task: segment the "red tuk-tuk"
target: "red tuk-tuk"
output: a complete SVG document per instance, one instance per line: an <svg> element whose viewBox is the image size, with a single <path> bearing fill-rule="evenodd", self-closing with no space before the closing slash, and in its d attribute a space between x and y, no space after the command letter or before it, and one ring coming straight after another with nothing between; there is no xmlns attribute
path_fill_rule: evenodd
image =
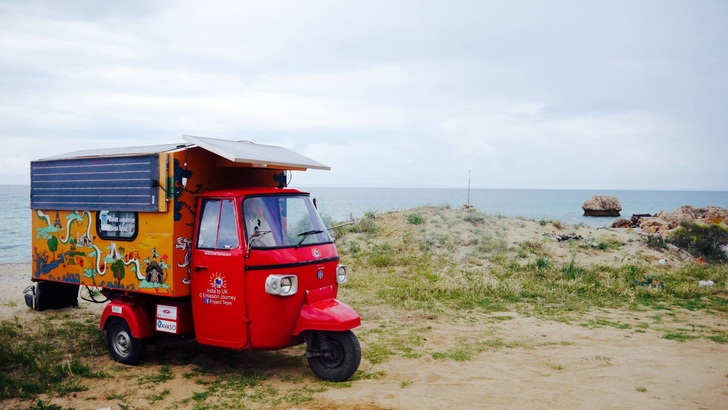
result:
<svg viewBox="0 0 728 410"><path fill-rule="evenodd" d="M144 150L84 152L32 162L31 207L34 212L34 281L38 286L28 288L26 303L39 310L77 305L79 286L97 287L108 299L100 320L100 330L106 330L109 352L114 360L129 365L138 363L146 353L146 346L164 335L193 336L201 344L232 349L280 349L306 342L306 358L315 375L327 381L345 381L357 370L361 359L360 344L351 329L360 325L360 317L352 308L336 299L338 286L348 280L348 268L340 264L336 248L308 193L286 187L286 171L328 167L282 148L196 137L184 137L193 144ZM118 194L103 198L97 187L115 184ZM139 204L131 204L131 193L140 191L149 196ZM86 191L94 197L81 202L78 193ZM139 178L129 178L139 168L143 168ZM63 188L58 188L58 178L64 179Z"/></svg>

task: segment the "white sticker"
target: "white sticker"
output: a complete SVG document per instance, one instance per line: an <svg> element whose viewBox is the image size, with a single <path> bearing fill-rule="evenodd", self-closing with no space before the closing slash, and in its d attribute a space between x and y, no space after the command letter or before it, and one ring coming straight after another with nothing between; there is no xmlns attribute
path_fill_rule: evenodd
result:
<svg viewBox="0 0 728 410"><path fill-rule="evenodd" d="M123 313L122 312L122 307L120 306L112 306L112 313L119 314Z"/></svg>
<svg viewBox="0 0 728 410"><path fill-rule="evenodd" d="M156 314L157 318L162 319L166 319L177 320L177 306L157 305L157 309Z"/></svg>
<svg viewBox="0 0 728 410"><path fill-rule="evenodd" d="M176 326L176 322L158 319L156 323L156 330L158 331L172 333L176 333L177 331Z"/></svg>

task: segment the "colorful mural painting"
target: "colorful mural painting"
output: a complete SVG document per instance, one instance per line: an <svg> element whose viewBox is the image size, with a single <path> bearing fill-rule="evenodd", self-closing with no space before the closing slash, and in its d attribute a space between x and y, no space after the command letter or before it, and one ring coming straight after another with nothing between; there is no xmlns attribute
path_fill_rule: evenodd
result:
<svg viewBox="0 0 728 410"><path fill-rule="evenodd" d="M170 188L159 186L164 192L160 197L169 199L160 204L158 212L146 212L103 210L66 211L33 209L33 278L105 288L173 296L184 296L189 294L192 223L194 223L196 194L202 190L202 183L196 183L195 173L188 164L189 154L186 150L166 154L160 153L158 162L162 168L168 161L174 163L169 181L174 185ZM192 158L200 157L200 153L193 153ZM169 206L171 212L167 211L167 201Z"/></svg>
<svg viewBox="0 0 728 410"><path fill-rule="evenodd" d="M33 162L34 193L33 200L33 277L39 279L168 296L189 296L192 229L195 221L197 196L202 192L239 185L243 182L252 186L277 186L275 176L280 170L253 169L244 165L218 167L215 153L196 147L172 146L170 150L138 156L119 156L95 158L73 157L55 161ZM115 181L146 180L134 186L132 182L111 189L106 181L112 173ZM66 171L70 167L80 170L73 181ZM56 206L47 208L36 206L46 201ZM132 203L135 197L146 197L146 202ZM83 210L73 210L77 205Z"/></svg>
<svg viewBox="0 0 728 410"><path fill-rule="evenodd" d="M168 282L170 276L169 253L160 251L154 244L156 235L137 236L135 240L127 242L103 240L96 233L96 218L91 215L97 212L58 211L55 213L68 222L60 229L45 212L38 210L34 227L35 237L33 249L34 277L93 286L127 290L152 289L157 293L167 293L172 288ZM113 226L114 222L104 221Z"/></svg>

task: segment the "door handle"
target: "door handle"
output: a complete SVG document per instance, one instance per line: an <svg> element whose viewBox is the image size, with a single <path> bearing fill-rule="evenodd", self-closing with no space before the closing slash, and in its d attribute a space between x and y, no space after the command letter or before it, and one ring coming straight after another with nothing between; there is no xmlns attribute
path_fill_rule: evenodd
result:
<svg viewBox="0 0 728 410"><path fill-rule="evenodd" d="M195 272L198 272L202 270L206 270L209 268L206 266L199 265L194 268Z"/></svg>

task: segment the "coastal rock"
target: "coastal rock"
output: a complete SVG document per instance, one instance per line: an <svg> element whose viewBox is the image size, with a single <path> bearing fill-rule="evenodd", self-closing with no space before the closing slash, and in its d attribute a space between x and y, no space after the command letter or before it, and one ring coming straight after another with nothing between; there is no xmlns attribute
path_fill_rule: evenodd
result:
<svg viewBox="0 0 728 410"><path fill-rule="evenodd" d="M464 204L462 209L468 212L477 212L477 208L473 205L469 204Z"/></svg>
<svg viewBox="0 0 728 410"><path fill-rule="evenodd" d="M584 216L620 216L620 212L622 209L620 202L615 196L600 196L596 195L583 203L582 208L584 211Z"/></svg>
<svg viewBox="0 0 728 410"><path fill-rule="evenodd" d="M641 219L640 226L643 232L652 234L660 232L664 232L669 230L669 224L665 221L661 219L657 218L650 219Z"/></svg>
<svg viewBox="0 0 728 410"><path fill-rule="evenodd" d="M646 214L633 214L631 218L630 219L631 222L633 227L639 227L642 218L645 217L652 217L652 215Z"/></svg>
<svg viewBox="0 0 728 410"><path fill-rule="evenodd" d="M626 219L622 218L618 218L612 223L611 227L614 228L631 228L633 225L633 221L631 220Z"/></svg>
<svg viewBox="0 0 728 410"><path fill-rule="evenodd" d="M650 214L633 214L629 220L622 218L617 218L610 227L615 228L639 228L644 217L645 218L651 218L654 216Z"/></svg>
<svg viewBox="0 0 728 410"><path fill-rule="evenodd" d="M700 208L695 208L689 205L685 205L671 212L661 211L654 216L644 215L633 215L629 222L621 218L614 221L612 228L640 228L643 232L652 234L656 233L667 234L680 227L683 222L703 224L703 225L718 224L728 228L728 210L720 207L711 206Z"/></svg>
<svg viewBox="0 0 728 410"><path fill-rule="evenodd" d="M661 211L654 218L665 221L668 225L667 229L672 230L678 228L683 222L694 223L700 223L705 225L716 224L721 224L728 227L728 210L720 207L711 206L700 208L695 208L689 205L685 205L671 212Z"/></svg>

